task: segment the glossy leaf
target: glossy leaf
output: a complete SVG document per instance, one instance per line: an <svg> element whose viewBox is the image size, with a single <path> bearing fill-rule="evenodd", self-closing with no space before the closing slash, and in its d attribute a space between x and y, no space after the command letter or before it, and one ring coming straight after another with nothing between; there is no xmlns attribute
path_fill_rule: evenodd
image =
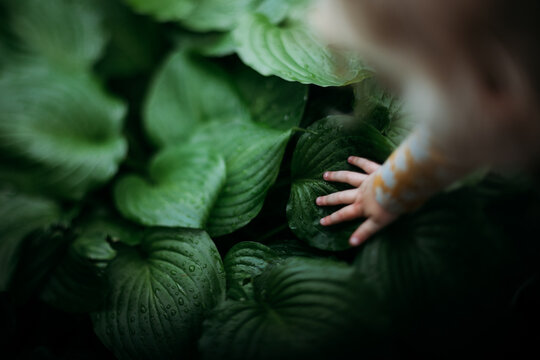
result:
<svg viewBox="0 0 540 360"><path fill-rule="evenodd" d="M276 75L286 80L322 86L340 86L360 81L368 75L367 70L354 55L337 53L324 45L311 33L308 27L299 22L294 22L284 25L274 25L266 16L258 14L244 18L235 30L233 34L237 44L237 53L245 63L263 75Z"/></svg>
<svg viewBox="0 0 540 360"><path fill-rule="evenodd" d="M201 129L190 142L192 147L210 147L224 158L227 170L226 182L215 203L209 216L206 228L212 236L224 235L242 227L252 220L259 212L262 207L267 191L276 179L286 146L292 131L279 131L249 122L238 122L236 123L213 123Z"/></svg>
<svg viewBox="0 0 540 360"><path fill-rule="evenodd" d="M200 332L202 321L206 314L218 302L224 298L225 282L223 266L216 247L204 231L177 229L154 229L147 232L139 248L121 248L116 259L110 266L107 275L109 290L103 309L92 316L96 333L103 343L120 359L175 359L192 356L195 344Z"/></svg>
<svg viewBox="0 0 540 360"><path fill-rule="evenodd" d="M222 119L236 120L249 118L245 105L240 100L226 72L210 62L199 57L179 51L170 56L155 78L146 101L144 115L145 126L152 140L159 145L177 144L191 135L198 126L206 122Z"/></svg>
<svg viewBox="0 0 540 360"><path fill-rule="evenodd" d="M43 192L64 198L79 199L89 190L107 181L116 173L119 163L126 154L126 142L121 133L122 121L126 110L124 105L118 101L107 96L91 77L78 73L66 73L41 64L10 69L0 80L0 135L3 140L0 144L2 163L0 167L0 178L15 184L30 191Z"/></svg>
<svg viewBox="0 0 540 360"><path fill-rule="evenodd" d="M305 356L311 358L327 358L331 355L343 355L351 350L351 339L355 339L355 344L367 339L364 332L371 320L367 319L362 306L371 300L369 291L365 291L360 284L352 281L351 268L344 264L326 260L292 258L273 266L268 267L253 283L254 295L253 299L240 301L228 300L220 304L205 323L204 332L199 344L203 359L273 359L277 358L292 359ZM373 307L371 316L376 317Z"/></svg>
<svg viewBox="0 0 540 360"><path fill-rule="evenodd" d="M297 236L312 246L325 250L343 250L349 247L348 239L354 230L360 225L360 220L329 227L324 227L319 224L319 220L323 217L338 209L338 207L318 207L315 202L317 197L348 188L340 184L327 182L322 178L325 171L347 170L360 171L347 163L347 158L352 155L363 157L382 163L393 149L393 145L374 128L365 122L356 121L352 118L344 116L331 116L315 123L307 129L306 133L301 136L294 151L292 162L292 181L291 193L287 208L287 215L290 227Z"/></svg>
<svg viewBox="0 0 540 360"><path fill-rule="evenodd" d="M31 53L40 55L63 67L80 68L89 68L102 54L108 37L103 26L102 15L91 2L80 0L51 0L47 1L35 0L20 0L9 5L10 15L10 27L13 33L17 35L22 43L24 48Z"/></svg>
<svg viewBox="0 0 540 360"><path fill-rule="evenodd" d="M225 182L226 170L223 158L205 147L184 147L165 149L155 157L150 167L148 180L133 175L122 178L116 186L114 194L117 207L124 216L144 225L196 228L203 228L207 221L211 210Z"/></svg>
<svg viewBox="0 0 540 360"><path fill-rule="evenodd" d="M228 293L228 297L237 300L245 299L253 293L252 283L254 278L262 273L269 264L280 259L279 254L267 246L256 242L242 242L237 244L232 248L228 252L224 259L224 268L226 273Z"/></svg>
<svg viewBox="0 0 540 360"><path fill-rule="evenodd" d="M224 259L224 266L227 277L228 298L236 300L244 300L247 298L253 298L253 281L259 275L269 266L285 260L292 257L304 257L313 258L322 257L322 254L316 254L313 250L302 243L291 240L287 241L279 240L266 245L256 242L246 241L238 243L230 249Z"/></svg>
<svg viewBox="0 0 540 360"><path fill-rule="evenodd" d="M59 220L61 215L60 209L58 205L49 199L38 197L33 197L4 189L0 191L0 291L5 291L9 283L20 256L19 250L22 243L26 236L32 232L43 228Z"/></svg>

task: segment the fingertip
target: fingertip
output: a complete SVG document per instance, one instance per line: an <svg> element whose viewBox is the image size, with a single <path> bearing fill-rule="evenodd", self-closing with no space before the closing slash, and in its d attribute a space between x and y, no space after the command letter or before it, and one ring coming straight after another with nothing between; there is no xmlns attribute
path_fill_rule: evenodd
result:
<svg viewBox="0 0 540 360"><path fill-rule="evenodd" d="M353 156L349 156L348 159L349 164L350 163L354 161L355 159L355 157Z"/></svg>
<svg viewBox="0 0 540 360"><path fill-rule="evenodd" d="M354 236L350 238L349 243L351 246L355 247L359 245L360 245L360 239L358 237L354 237Z"/></svg>
<svg viewBox="0 0 540 360"><path fill-rule="evenodd" d="M317 197L316 200L316 204L318 205L322 205L322 197Z"/></svg>
<svg viewBox="0 0 540 360"><path fill-rule="evenodd" d="M326 218L322 218L321 220L320 218L320 223L322 226L326 226L328 222Z"/></svg>
<svg viewBox="0 0 540 360"><path fill-rule="evenodd" d="M323 175L324 180L325 179L328 179L330 177L330 173L329 172L325 172Z"/></svg>

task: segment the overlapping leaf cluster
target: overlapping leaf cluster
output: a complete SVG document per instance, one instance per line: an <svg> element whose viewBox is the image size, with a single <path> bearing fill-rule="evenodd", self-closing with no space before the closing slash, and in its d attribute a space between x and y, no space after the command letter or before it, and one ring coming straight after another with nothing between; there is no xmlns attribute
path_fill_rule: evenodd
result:
<svg viewBox="0 0 540 360"><path fill-rule="evenodd" d="M506 194L526 194L531 204L537 204L527 189L489 178L460 186L436 199L415 214L408 215L360 249L350 249L346 240L359 221L330 228L320 227L318 219L336 209L315 206L315 198L347 187L322 180L325 170L351 169L345 160L352 154L383 162L415 124L402 110L399 99L384 91L356 55L324 46L311 32L305 16L311 3L305 0L8 0L0 5L0 295L9 297L22 312L37 302L91 319L96 336L117 359L209 359L338 358L361 346L366 356L392 357L392 343L408 342L416 336L431 336L430 345L453 346L447 334L468 337L463 320L478 317L484 305L500 295L501 268L514 262L504 238L485 209L498 206ZM443 334L433 330L436 322L445 324Z"/></svg>

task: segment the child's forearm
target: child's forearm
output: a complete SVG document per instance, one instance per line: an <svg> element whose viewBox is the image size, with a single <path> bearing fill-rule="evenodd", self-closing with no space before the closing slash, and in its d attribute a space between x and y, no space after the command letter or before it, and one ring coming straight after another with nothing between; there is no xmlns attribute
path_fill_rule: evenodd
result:
<svg viewBox="0 0 540 360"><path fill-rule="evenodd" d="M474 169L474 166L466 161L460 161L446 152L441 151L439 147L435 145L428 129L418 129L405 140L394 152L377 172L374 181L374 189L377 202L386 209L391 212L398 214L414 210L421 205L431 196Z"/></svg>

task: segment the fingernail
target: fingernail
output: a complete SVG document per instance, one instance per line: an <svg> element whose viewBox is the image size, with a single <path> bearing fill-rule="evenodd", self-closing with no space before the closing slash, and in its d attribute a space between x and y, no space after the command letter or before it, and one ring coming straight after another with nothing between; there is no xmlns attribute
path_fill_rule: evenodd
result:
<svg viewBox="0 0 540 360"><path fill-rule="evenodd" d="M323 175L323 178L326 179L329 177L329 172L325 172Z"/></svg>
<svg viewBox="0 0 540 360"><path fill-rule="evenodd" d="M321 197L317 197L316 199L316 203L317 205L321 205L322 200Z"/></svg>
<svg viewBox="0 0 540 360"><path fill-rule="evenodd" d="M323 218L320 220L320 224L322 225L326 225L327 222L325 218Z"/></svg>
<svg viewBox="0 0 540 360"><path fill-rule="evenodd" d="M353 238L350 238L349 242L351 246L358 246L360 242L360 239L355 237L351 237Z"/></svg>
<svg viewBox="0 0 540 360"><path fill-rule="evenodd" d="M349 157L348 158L348 162L351 162L355 159L353 158L355 157L351 156Z"/></svg>

